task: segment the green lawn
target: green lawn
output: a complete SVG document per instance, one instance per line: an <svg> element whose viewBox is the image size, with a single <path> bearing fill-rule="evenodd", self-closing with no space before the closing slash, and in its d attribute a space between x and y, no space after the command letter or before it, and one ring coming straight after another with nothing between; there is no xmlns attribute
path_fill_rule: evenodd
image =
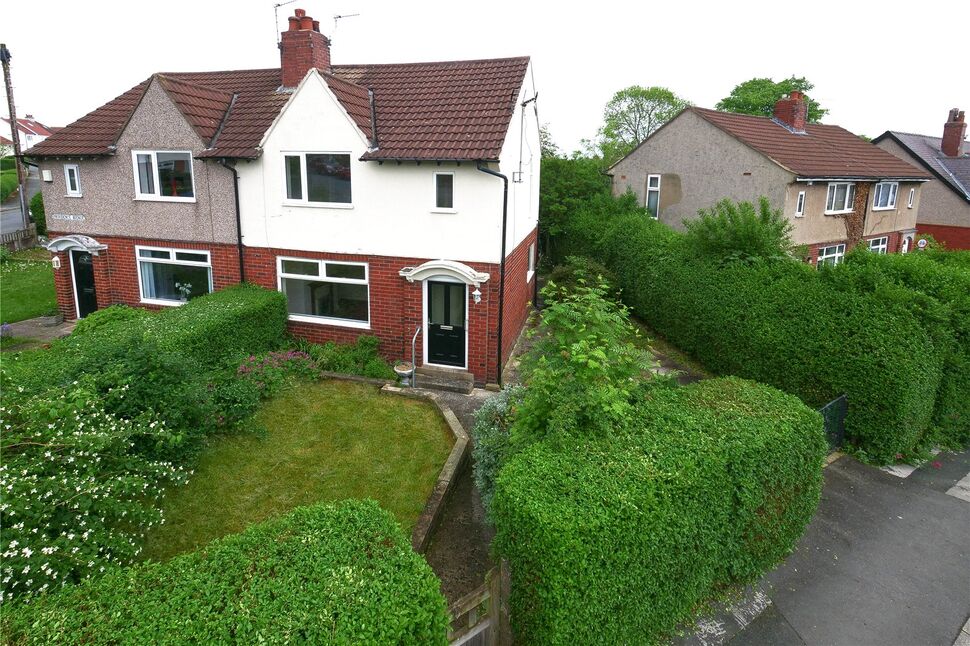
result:
<svg viewBox="0 0 970 646"><path fill-rule="evenodd" d="M18 181L16 169L11 169L0 171L0 201L4 200L18 187Z"/></svg>
<svg viewBox="0 0 970 646"><path fill-rule="evenodd" d="M9 261L0 264L0 322L10 323L57 312L52 268L48 252L43 251L43 259L34 249L15 253Z"/></svg>
<svg viewBox="0 0 970 646"><path fill-rule="evenodd" d="M426 402L379 394L375 386L339 381L325 381L295 386L265 404L256 420L268 430L266 434L242 434L217 438L203 454L188 485L171 491L164 501L165 524L150 532L143 557L161 561L299 506L321 501L349 498L372 498L394 514L406 532L410 532L426 501L454 442L435 405Z"/></svg>

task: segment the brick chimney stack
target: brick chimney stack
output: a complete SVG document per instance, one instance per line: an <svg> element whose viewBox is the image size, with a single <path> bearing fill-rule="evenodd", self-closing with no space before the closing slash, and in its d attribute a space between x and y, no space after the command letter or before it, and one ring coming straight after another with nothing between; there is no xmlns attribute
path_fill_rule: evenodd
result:
<svg viewBox="0 0 970 646"><path fill-rule="evenodd" d="M288 29L282 32L280 46L282 81L283 87L296 87L312 67L325 72L331 72L330 40L319 31L319 22L306 15L304 9L295 9L295 15L288 18Z"/></svg>
<svg viewBox="0 0 970 646"><path fill-rule="evenodd" d="M941 143L941 149L944 154L949 157L963 157L964 143L967 128L964 111L954 108L949 111L948 121L945 123L943 135Z"/></svg>
<svg viewBox="0 0 970 646"><path fill-rule="evenodd" d="M805 133L805 128L807 120L807 102L803 93L798 91L793 91L788 95L784 96L776 102L774 110L774 118L788 127L795 133Z"/></svg>

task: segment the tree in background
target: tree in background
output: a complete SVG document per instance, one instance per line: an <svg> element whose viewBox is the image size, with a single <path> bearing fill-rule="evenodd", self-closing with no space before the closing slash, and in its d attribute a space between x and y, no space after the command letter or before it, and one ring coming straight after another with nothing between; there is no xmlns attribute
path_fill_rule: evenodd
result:
<svg viewBox="0 0 970 646"><path fill-rule="evenodd" d="M737 85L729 95L716 104L716 110L759 116L773 116L775 103L785 95L795 91L807 93L815 86L803 77L793 76L776 83L771 78L754 78ZM807 117L809 123L818 123L828 111L822 108L816 101L806 96L807 104Z"/></svg>
<svg viewBox="0 0 970 646"><path fill-rule="evenodd" d="M598 196L609 196L611 192L610 178L604 174L602 160L575 155L571 158L555 157L544 158L541 163L539 216L540 250L543 255L554 255L552 247L554 239L562 233L566 218Z"/></svg>
<svg viewBox="0 0 970 646"><path fill-rule="evenodd" d="M634 85L616 92L604 108L604 123L598 133L597 145L606 165L609 166L630 152L642 141L690 104L667 88L654 86L646 87Z"/></svg>
<svg viewBox="0 0 970 646"><path fill-rule="evenodd" d="M549 123L544 123L539 126L539 134L541 157L543 160L551 158L561 157L562 153L558 146L553 139L550 130Z"/></svg>

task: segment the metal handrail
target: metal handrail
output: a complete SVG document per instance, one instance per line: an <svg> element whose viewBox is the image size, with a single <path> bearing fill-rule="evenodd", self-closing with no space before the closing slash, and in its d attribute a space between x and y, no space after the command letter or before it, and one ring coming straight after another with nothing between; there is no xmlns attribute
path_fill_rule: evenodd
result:
<svg viewBox="0 0 970 646"><path fill-rule="evenodd" d="M413 389L416 385L416 355L415 350L416 344L416 340L421 331L421 326L418 326L412 338L412 342L411 346L412 352L412 359L411 363L412 367L411 382L411 386Z"/></svg>

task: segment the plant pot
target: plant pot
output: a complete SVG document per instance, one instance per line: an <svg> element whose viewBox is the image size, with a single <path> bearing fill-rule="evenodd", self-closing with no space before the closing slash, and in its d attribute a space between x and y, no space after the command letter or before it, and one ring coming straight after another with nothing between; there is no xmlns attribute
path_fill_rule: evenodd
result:
<svg viewBox="0 0 970 646"><path fill-rule="evenodd" d="M410 379L414 372L414 366L409 362L403 361L394 365L394 371L402 381L404 385L410 385Z"/></svg>

